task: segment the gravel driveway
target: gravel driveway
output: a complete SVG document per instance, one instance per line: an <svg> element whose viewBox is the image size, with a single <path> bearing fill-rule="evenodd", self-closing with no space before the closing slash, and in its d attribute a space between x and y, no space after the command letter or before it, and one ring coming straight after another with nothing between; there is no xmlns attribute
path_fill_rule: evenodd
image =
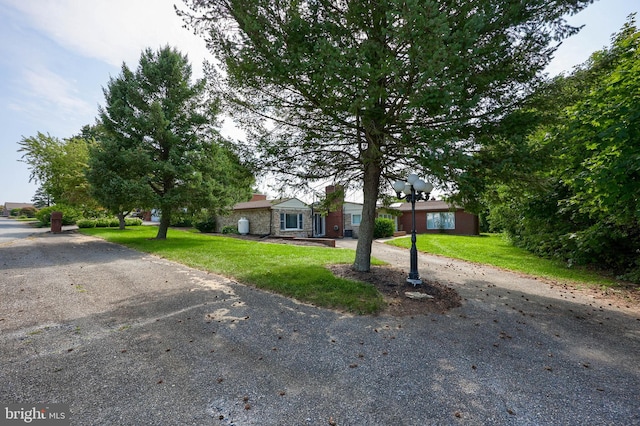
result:
<svg viewBox="0 0 640 426"><path fill-rule="evenodd" d="M315 308L216 276L76 233L44 234L0 243L0 403L65 403L71 406L71 425L350 425L640 425L640 320L636 309L505 272L441 258L420 256L421 271L456 288L464 299L463 306L445 314L408 317L363 317ZM375 243L374 254L403 266L407 252Z"/></svg>

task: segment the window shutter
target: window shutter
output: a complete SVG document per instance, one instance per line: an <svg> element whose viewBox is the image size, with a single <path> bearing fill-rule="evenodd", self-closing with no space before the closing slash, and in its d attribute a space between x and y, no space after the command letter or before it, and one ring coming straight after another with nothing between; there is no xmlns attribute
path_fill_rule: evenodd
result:
<svg viewBox="0 0 640 426"><path fill-rule="evenodd" d="M284 213L280 213L280 230L285 230L285 215Z"/></svg>

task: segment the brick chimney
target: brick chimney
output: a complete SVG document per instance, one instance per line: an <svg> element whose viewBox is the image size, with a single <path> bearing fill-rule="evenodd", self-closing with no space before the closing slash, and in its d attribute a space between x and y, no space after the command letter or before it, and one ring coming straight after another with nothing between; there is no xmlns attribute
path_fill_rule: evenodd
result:
<svg viewBox="0 0 640 426"><path fill-rule="evenodd" d="M342 196L340 199L336 200L334 205L330 210L325 219L326 229L326 236L330 238L340 238L343 236L344 228L344 216L343 211L344 199ZM325 193L328 195L343 189L343 186L330 185L325 188Z"/></svg>
<svg viewBox="0 0 640 426"><path fill-rule="evenodd" d="M267 196L263 194L254 193L250 201L265 201Z"/></svg>

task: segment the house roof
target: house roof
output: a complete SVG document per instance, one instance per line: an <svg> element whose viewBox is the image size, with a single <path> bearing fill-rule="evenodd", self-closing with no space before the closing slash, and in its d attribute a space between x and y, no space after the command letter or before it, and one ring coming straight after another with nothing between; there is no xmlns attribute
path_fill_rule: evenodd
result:
<svg viewBox="0 0 640 426"><path fill-rule="evenodd" d="M269 209L275 206L289 202L295 201L296 202L304 205L304 203L296 198L281 198L283 199L269 200L258 200L239 203L235 204L232 210L240 210L263 209Z"/></svg>
<svg viewBox="0 0 640 426"><path fill-rule="evenodd" d="M267 209L272 207L272 203L279 200L259 200L255 201L250 201L246 202L238 203L234 205L233 210L237 210L260 209Z"/></svg>
<svg viewBox="0 0 640 426"><path fill-rule="evenodd" d="M457 210L461 210L462 208L450 204L444 201L440 200L430 200L426 201L420 201L416 202L415 207L416 211L444 211ZM403 203L395 203L388 207L388 208L401 211L402 212L407 211L411 211L412 207L410 202Z"/></svg>
<svg viewBox="0 0 640 426"><path fill-rule="evenodd" d="M364 207L363 206L363 203L352 202L350 201L345 201L343 204L343 205L351 207L360 208Z"/></svg>
<svg viewBox="0 0 640 426"><path fill-rule="evenodd" d="M10 211L10 210L18 208L33 207L33 204L31 203L19 203L11 202L7 202L3 205L5 209Z"/></svg>

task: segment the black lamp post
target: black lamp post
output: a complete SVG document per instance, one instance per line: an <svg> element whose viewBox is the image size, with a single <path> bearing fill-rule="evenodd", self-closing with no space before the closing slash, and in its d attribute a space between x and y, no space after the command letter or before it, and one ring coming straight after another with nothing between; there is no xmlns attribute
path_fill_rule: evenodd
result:
<svg viewBox="0 0 640 426"><path fill-rule="evenodd" d="M424 181L414 174L410 174L407 178L407 182L399 180L394 183L393 187L399 199L403 198L410 202L412 206L412 225L411 238L410 261L410 270L407 282L415 286L423 284L419 275L417 263L416 233L415 206L416 201L421 200L428 199L430 193L433 188L433 185Z"/></svg>

